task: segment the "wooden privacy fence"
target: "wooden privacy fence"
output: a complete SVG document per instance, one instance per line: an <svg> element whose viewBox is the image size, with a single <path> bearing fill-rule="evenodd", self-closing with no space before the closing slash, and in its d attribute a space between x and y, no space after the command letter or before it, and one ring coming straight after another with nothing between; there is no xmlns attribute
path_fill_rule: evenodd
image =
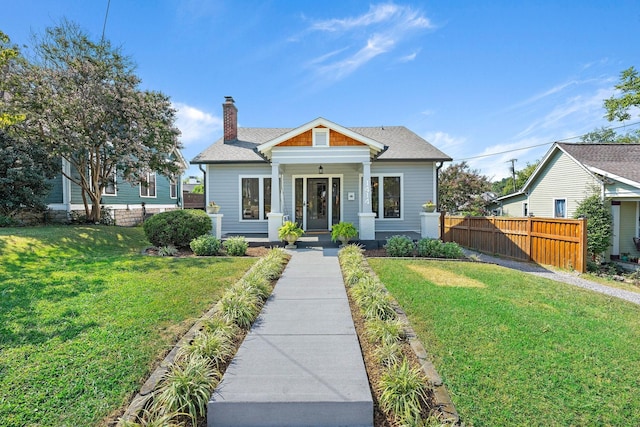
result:
<svg viewBox="0 0 640 427"><path fill-rule="evenodd" d="M566 219L530 217L524 218L498 217L475 217L443 216L441 222L442 240L446 242L455 242L462 246L485 253L494 254L518 260L535 262L539 264L551 265L566 269L573 269L582 273L586 271L587 244L587 224L586 219Z"/></svg>
<svg viewBox="0 0 640 427"><path fill-rule="evenodd" d="M186 209L205 209L205 201L204 194L187 193L183 193L183 207Z"/></svg>

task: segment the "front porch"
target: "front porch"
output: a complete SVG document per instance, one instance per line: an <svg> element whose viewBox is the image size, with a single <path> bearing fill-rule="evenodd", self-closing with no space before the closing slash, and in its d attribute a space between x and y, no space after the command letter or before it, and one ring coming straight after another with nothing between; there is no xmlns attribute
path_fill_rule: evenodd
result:
<svg viewBox="0 0 640 427"><path fill-rule="evenodd" d="M296 244L298 248L315 247L338 247L340 243L331 241L331 232L307 232L299 239ZM376 249L381 248L385 245L388 238L394 235L406 235L414 241L420 240L420 233L413 231L403 231L401 232L376 232L374 240L361 240L355 239L349 243L359 244L363 246L367 249ZM243 234L250 246L254 247L259 246L271 247L278 246L284 246L286 242L278 242L270 241L269 237L267 233L252 233L250 234ZM237 236L242 234L230 233L222 236L223 240L229 237Z"/></svg>

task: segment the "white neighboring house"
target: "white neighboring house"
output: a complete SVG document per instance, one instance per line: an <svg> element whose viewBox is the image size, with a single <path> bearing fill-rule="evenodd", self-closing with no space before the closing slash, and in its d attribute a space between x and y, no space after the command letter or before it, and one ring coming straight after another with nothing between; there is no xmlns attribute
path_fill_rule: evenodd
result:
<svg viewBox="0 0 640 427"><path fill-rule="evenodd" d="M609 254L616 257L627 252L636 258L640 253L633 239L640 237L640 144L597 144L575 143L555 143L545 155L522 189L509 195L498 198L497 203L502 215L572 218L580 202L596 191L602 199L610 201L613 220L613 239Z"/></svg>
<svg viewBox="0 0 640 427"><path fill-rule="evenodd" d="M191 164L205 165L205 183L206 203L213 201L220 206L221 234L268 234L270 241L277 241L277 228L287 219L298 222L306 231L328 231L339 222L352 222L359 230L361 240L374 240L376 232L421 232L421 207L428 199L437 203L437 183L438 169L451 158L403 126L379 127L345 127L323 118L318 118L295 128L247 128L237 126L237 108L232 97L227 97L223 105L224 135L192 160Z"/></svg>

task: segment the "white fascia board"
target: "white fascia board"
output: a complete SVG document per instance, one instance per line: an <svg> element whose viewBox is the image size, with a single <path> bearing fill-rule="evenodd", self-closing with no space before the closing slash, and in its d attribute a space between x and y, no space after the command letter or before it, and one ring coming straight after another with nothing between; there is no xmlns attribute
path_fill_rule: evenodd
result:
<svg viewBox="0 0 640 427"><path fill-rule="evenodd" d="M591 173L600 175L605 177L610 178L625 184L635 187L640 188L640 183L628 179L611 173L600 169L595 167L587 166L587 168Z"/></svg>

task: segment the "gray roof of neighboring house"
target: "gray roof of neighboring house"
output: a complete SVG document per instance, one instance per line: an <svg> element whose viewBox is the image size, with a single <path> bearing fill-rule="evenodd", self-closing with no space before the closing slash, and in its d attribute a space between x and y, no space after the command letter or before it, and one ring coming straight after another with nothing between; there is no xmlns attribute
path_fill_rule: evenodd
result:
<svg viewBox="0 0 640 427"><path fill-rule="evenodd" d="M353 127L348 129L381 143L389 148L378 157L378 160L417 160L448 161L452 159L410 130L403 126L393 126L389 127ZM222 137L194 158L191 163L229 163L262 162L266 161L255 150L259 145L272 140L294 129L292 128L248 128L238 127L238 140L224 143Z"/></svg>
<svg viewBox="0 0 640 427"><path fill-rule="evenodd" d="M571 156L584 165L588 167L596 168L609 173L635 182L640 184L640 144L588 144L584 143L578 144L562 143L558 143L558 146Z"/></svg>

